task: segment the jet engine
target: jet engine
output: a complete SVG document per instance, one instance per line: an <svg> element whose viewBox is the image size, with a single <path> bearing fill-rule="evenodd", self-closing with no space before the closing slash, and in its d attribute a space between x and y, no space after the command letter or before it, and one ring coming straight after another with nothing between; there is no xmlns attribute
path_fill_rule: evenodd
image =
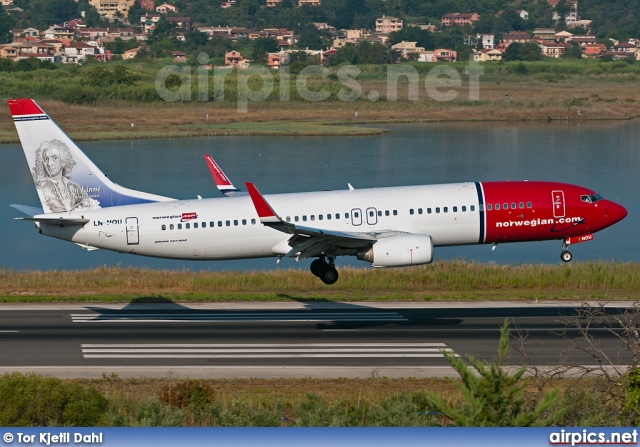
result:
<svg viewBox="0 0 640 447"><path fill-rule="evenodd" d="M377 240L370 248L358 252L357 259L371 262L373 267L401 267L415 265L427 264L433 262L433 241L430 235L403 234Z"/></svg>

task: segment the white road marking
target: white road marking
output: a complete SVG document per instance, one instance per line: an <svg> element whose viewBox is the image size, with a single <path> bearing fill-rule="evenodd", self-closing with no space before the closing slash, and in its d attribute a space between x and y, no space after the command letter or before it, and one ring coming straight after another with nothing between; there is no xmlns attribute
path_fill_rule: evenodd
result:
<svg viewBox="0 0 640 447"><path fill-rule="evenodd" d="M440 351L453 352L443 343L321 343L299 344L288 343L278 344L231 344L81 344L83 357L87 359L108 358L147 359L249 359L316 358L442 358L444 354Z"/></svg>
<svg viewBox="0 0 640 447"><path fill-rule="evenodd" d="M284 321L295 322L336 321L373 321L377 322L384 321L409 321L405 317L395 312L342 312L338 311L330 312L295 311L286 313L268 312L240 312L218 313L130 313L86 314L71 314L72 321L76 323L89 322L93 323L100 322L182 322L186 321L197 322L253 321L267 321L280 322Z"/></svg>

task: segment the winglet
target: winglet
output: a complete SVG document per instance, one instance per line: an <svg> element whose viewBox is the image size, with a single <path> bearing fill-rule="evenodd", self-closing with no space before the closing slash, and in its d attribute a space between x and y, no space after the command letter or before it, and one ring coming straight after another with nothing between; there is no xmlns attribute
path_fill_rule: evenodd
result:
<svg viewBox="0 0 640 447"><path fill-rule="evenodd" d="M261 223L265 224L274 223L278 223L282 222L282 221L254 185L253 183L247 182L245 184L257 213L260 219Z"/></svg>
<svg viewBox="0 0 640 447"><path fill-rule="evenodd" d="M211 174L217 187L221 193L227 196L231 196L246 195L246 192L240 190L235 187L214 160L211 155L205 153L204 157L206 161Z"/></svg>

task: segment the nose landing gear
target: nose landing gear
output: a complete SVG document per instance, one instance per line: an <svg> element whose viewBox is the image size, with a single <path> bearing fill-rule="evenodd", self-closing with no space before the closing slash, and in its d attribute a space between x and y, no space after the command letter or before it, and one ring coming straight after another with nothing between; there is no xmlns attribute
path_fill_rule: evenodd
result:
<svg viewBox="0 0 640 447"><path fill-rule="evenodd" d="M561 254L560 256L561 260L568 263L572 260L572 255L568 250L568 245L565 240L563 242Z"/></svg>
<svg viewBox="0 0 640 447"><path fill-rule="evenodd" d="M320 278L324 283L329 285L333 284L337 281L339 276L337 270L334 265L334 258L329 258L328 263L324 256L323 256L311 262L310 268L311 272L316 276Z"/></svg>

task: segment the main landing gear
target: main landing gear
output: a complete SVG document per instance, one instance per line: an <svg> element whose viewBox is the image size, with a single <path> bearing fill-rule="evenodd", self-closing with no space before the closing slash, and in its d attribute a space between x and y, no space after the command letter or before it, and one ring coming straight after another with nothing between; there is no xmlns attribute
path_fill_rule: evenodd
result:
<svg viewBox="0 0 640 447"><path fill-rule="evenodd" d="M310 269L313 274L321 279L324 283L329 285L333 284L337 281L339 276L337 271L334 265L334 258L329 258L328 263L324 256L313 261L310 266Z"/></svg>

